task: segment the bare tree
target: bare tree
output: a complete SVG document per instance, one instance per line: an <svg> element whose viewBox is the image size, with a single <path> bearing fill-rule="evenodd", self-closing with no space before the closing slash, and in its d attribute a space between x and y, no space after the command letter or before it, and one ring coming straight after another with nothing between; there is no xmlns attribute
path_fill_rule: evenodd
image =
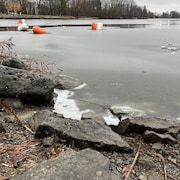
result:
<svg viewBox="0 0 180 180"><path fill-rule="evenodd" d="M135 18L133 17L142 18L153 17L153 14L146 9L146 6L142 7L137 6L134 0L10 0L4 1L6 0L0 0L0 2L7 2L6 9L10 11L19 11L21 9L22 12L25 13L43 14L55 15L62 16L89 17L111 18ZM2 11L1 9L4 9L0 5L0 11ZM172 15L176 17L175 13ZM19 8L20 5L20 9Z"/></svg>
<svg viewBox="0 0 180 180"><path fill-rule="evenodd" d="M6 12L5 1L6 0L0 0L0 13L5 13Z"/></svg>
<svg viewBox="0 0 180 180"><path fill-rule="evenodd" d="M21 8L20 4L18 0L8 0L5 5L5 7L7 11L7 12L11 12L15 13L20 11L21 9Z"/></svg>
<svg viewBox="0 0 180 180"><path fill-rule="evenodd" d="M43 0L36 0L35 7L35 14L38 15L41 7L41 4Z"/></svg>

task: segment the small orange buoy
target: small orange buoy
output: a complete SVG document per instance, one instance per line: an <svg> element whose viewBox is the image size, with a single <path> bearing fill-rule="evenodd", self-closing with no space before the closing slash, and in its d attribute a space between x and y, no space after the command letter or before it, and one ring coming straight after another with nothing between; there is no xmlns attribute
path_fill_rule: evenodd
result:
<svg viewBox="0 0 180 180"><path fill-rule="evenodd" d="M92 22L91 25L92 30L96 30L97 28L97 24L94 22Z"/></svg>
<svg viewBox="0 0 180 180"><path fill-rule="evenodd" d="M19 19L18 22L18 24L22 24L22 19Z"/></svg>
<svg viewBox="0 0 180 180"><path fill-rule="evenodd" d="M46 33L45 29L42 28L38 26L34 26L32 29L33 33L36 34L46 34Z"/></svg>

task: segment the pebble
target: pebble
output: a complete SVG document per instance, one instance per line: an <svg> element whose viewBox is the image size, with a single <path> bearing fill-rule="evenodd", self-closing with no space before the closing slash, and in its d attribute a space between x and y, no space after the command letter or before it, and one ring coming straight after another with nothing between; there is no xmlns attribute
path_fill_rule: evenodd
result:
<svg viewBox="0 0 180 180"><path fill-rule="evenodd" d="M139 178L139 180L147 180L147 177L144 175L140 175Z"/></svg>
<svg viewBox="0 0 180 180"><path fill-rule="evenodd" d="M23 110L24 109L24 105L22 101L20 100L22 99L16 98L6 98L4 101L5 104L10 107L14 109Z"/></svg>
<svg viewBox="0 0 180 180"><path fill-rule="evenodd" d="M118 165L121 165L123 162L124 161L120 158L119 157L116 161L117 166Z"/></svg>
<svg viewBox="0 0 180 180"><path fill-rule="evenodd" d="M43 140L43 145L46 146L50 146L54 144L54 137L45 137Z"/></svg>
<svg viewBox="0 0 180 180"><path fill-rule="evenodd" d="M177 155L179 155L180 153L180 151L178 150L173 150L173 152Z"/></svg>
<svg viewBox="0 0 180 180"><path fill-rule="evenodd" d="M162 144L160 143L154 143L152 146L153 149L157 150L161 150L162 148Z"/></svg>
<svg viewBox="0 0 180 180"><path fill-rule="evenodd" d="M101 171L97 171L96 174L96 176L101 177L102 177L103 172Z"/></svg>
<svg viewBox="0 0 180 180"><path fill-rule="evenodd" d="M152 160L144 159L146 158L142 159L139 159L138 164L141 168L147 170L153 169L157 166L156 165Z"/></svg>
<svg viewBox="0 0 180 180"><path fill-rule="evenodd" d="M130 163L130 161L128 160L126 160L124 161L123 162L124 165L129 165Z"/></svg>
<svg viewBox="0 0 180 180"><path fill-rule="evenodd" d="M3 121L7 123L13 123L14 122L12 118L7 116L8 117L5 117Z"/></svg>
<svg viewBox="0 0 180 180"><path fill-rule="evenodd" d="M170 155L168 158L168 160L174 164L177 164L177 160L176 159L171 157Z"/></svg>

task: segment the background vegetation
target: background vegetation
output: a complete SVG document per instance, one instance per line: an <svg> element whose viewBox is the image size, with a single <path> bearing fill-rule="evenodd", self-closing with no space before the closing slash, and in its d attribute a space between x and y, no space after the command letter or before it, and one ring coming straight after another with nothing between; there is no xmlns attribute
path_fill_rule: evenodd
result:
<svg viewBox="0 0 180 180"><path fill-rule="evenodd" d="M148 10L147 10L146 6L141 7L137 5L134 0L0 0L0 13L11 15L23 14L38 15L42 15L65 16L73 16L78 18L81 17L87 17L110 18L151 18L158 17L169 18L173 18L180 17L180 13L173 11L169 12L165 12L160 15L156 15Z"/></svg>

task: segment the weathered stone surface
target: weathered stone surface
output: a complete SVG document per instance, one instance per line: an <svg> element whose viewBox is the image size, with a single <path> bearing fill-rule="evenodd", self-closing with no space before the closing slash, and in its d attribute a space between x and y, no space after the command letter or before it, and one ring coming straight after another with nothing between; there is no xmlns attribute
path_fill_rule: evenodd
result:
<svg viewBox="0 0 180 180"><path fill-rule="evenodd" d="M52 146L54 143L54 138L52 137L47 137L43 139L43 145L46 146Z"/></svg>
<svg viewBox="0 0 180 180"><path fill-rule="evenodd" d="M96 121L103 124L104 126L106 124L104 118L100 115L97 114L93 112L86 112L88 113L83 113L82 116L81 120L94 119L96 119Z"/></svg>
<svg viewBox="0 0 180 180"><path fill-rule="evenodd" d="M130 119L130 123L127 132L131 132L142 133L147 130L151 130L156 132L159 133L166 133L170 134L175 137L177 136L177 135L180 131L180 121L169 120L157 118L150 118L136 117L138 118L134 118Z"/></svg>
<svg viewBox="0 0 180 180"><path fill-rule="evenodd" d="M112 106L109 108L109 109L113 115L115 115L121 120L127 119L129 117L138 117L143 116L144 112L140 110L131 108L132 107L127 106L123 106L119 104L117 104Z"/></svg>
<svg viewBox="0 0 180 180"><path fill-rule="evenodd" d="M24 105L22 101L20 100L22 99L16 98L7 98L3 100L3 104L7 105L9 107L14 108L12 109L23 110L24 109Z"/></svg>
<svg viewBox="0 0 180 180"><path fill-rule="evenodd" d="M143 157L141 158L139 158L138 163L138 167L139 165L141 169L144 170L151 170L152 168L152 170L156 168L156 162L154 162L150 160L146 159Z"/></svg>
<svg viewBox="0 0 180 180"><path fill-rule="evenodd" d="M16 57L10 57L8 58L7 58L2 61L2 65L7 66L14 68L23 69L25 70L26 68L26 66L24 62L18 58Z"/></svg>
<svg viewBox="0 0 180 180"><path fill-rule="evenodd" d="M159 150L161 150L163 146L162 145L161 143L155 143L152 145L152 149Z"/></svg>
<svg viewBox="0 0 180 180"><path fill-rule="evenodd" d="M151 131L147 130L146 132L145 130L144 136L144 140L148 142L154 143L158 142L167 143L175 143L176 141L176 139L172 137L172 136L168 134L164 134L156 133L153 131Z"/></svg>
<svg viewBox="0 0 180 180"><path fill-rule="evenodd" d="M29 179L34 180L51 180L49 179L56 180L94 180L92 179L99 180L120 180L124 178L122 176L118 171L114 170L110 170L110 161L100 153L96 151L89 149L85 149L79 152L71 151L67 151L60 153L58 157L52 160L45 161L39 165L29 170L23 174L12 178L12 180L20 180L18 179L25 180Z"/></svg>
<svg viewBox="0 0 180 180"><path fill-rule="evenodd" d="M31 117L26 120L26 122L31 128L32 129L35 131L38 129L39 125L45 121L45 123L48 119L50 117L54 115L54 113L49 110L46 109L46 110L39 111L36 113ZM58 114L57 115L58 117ZM61 119L61 116L60 117Z"/></svg>
<svg viewBox="0 0 180 180"><path fill-rule="evenodd" d="M156 172L153 168L152 170L150 170L145 173L143 171L143 174L139 176L139 180L161 180L162 179L162 175L157 171Z"/></svg>
<svg viewBox="0 0 180 180"><path fill-rule="evenodd" d="M117 126L111 125L110 126L114 132L116 132L120 134L121 134L125 133L129 126L130 120L131 119L126 118L128 119L125 119L119 122L119 124Z"/></svg>
<svg viewBox="0 0 180 180"><path fill-rule="evenodd" d="M0 90L0 96L11 97L17 97L23 100L24 101L32 103L45 104L52 104L53 102L53 98L54 84L52 80L45 76L41 74L34 73L27 71L14 68L12 68L0 65L0 85L1 83Z"/></svg>
<svg viewBox="0 0 180 180"><path fill-rule="evenodd" d="M77 87L83 84L83 83L79 81L79 80L66 75L59 75L55 77L54 76L53 80L56 88L61 89L72 89Z"/></svg>
<svg viewBox="0 0 180 180"><path fill-rule="evenodd" d="M80 121L70 119L66 119L58 117L47 111L39 111L30 121L29 119L29 123L32 129L36 130L36 134L35 137L38 138L44 138L48 136L51 136L55 134L59 137L60 140L66 141L66 143L70 143L73 141L74 145L77 147L83 148L87 148L89 147L95 149L108 151L127 152L132 152L132 150L128 144L116 133L111 130L111 128L95 120L91 119Z"/></svg>

